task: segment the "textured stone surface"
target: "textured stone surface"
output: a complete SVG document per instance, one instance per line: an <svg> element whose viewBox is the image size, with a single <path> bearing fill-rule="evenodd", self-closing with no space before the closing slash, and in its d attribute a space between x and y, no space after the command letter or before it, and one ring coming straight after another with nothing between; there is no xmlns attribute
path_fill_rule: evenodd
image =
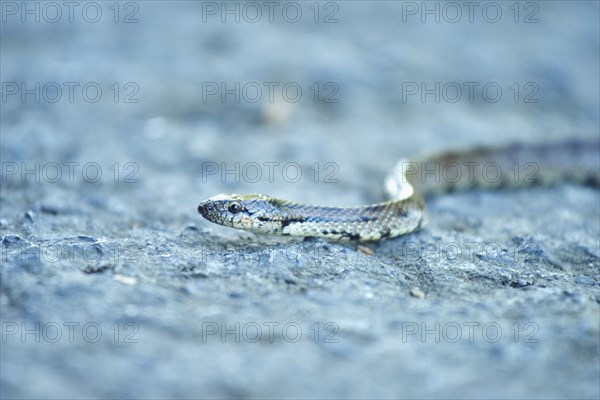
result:
<svg viewBox="0 0 600 400"><path fill-rule="evenodd" d="M58 24L28 15L21 23L21 3L4 2L1 45L2 104L2 182L0 199L2 348L1 355L1 398L168 397L599 398L599 193L595 189L570 185L505 192L452 193L429 201L430 224L421 232L365 248L317 240L279 240L211 225L195 213L198 201L220 192L256 192L321 204L359 204L381 200L383 176L399 157L482 144L498 144L518 140L531 142L598 135L598 4L594 2L520 2L517 24L513 2L496 3L503 13L495 24L493 10L479 2L470 24L467 7L458 22L443 3L427 2L441 11L439 24L430 14L422 23L422 2L356 2L322 3L316 24L313 3L296 3L303 12L297 24L285 21L280 3L270 23L267 7L256 24L249 8L237 24L231 14L221 23L221 3L151 1L122 4L116 23L109 3L101 3L101 21L90 24L77 7L70 23L66 7ZM253 102L250 90L236 102L233 96L206 95L207 82L232 86L255 82L264 89L261 100ZM403 88L424 82L431 88L455 82L465 90L460 101L450 102L452 95L404 96ZM295 104L279 96L271 103L264 82L291 83L302 88L302 97ZM485 101L479 89L491 81L503 90L499 102ZM7 94L24 81L30 89L40 82L40 98ZM234 168L237 161L244 176L207 175L207 166ZM83 97L80 88L92 81L103 90L98 102ZM62 97L53 104L53 93L49 81L63 87ZM464 82L480 83L471 103ZM279 162L271 183L265 163ZM65 82L78 83L71 103ZM261 166L263 176L253 183L255 163ZM301 165L303 174L296 183L294 163ZM323 101L335 89L336 104ZM322 23L331 12L338 23ZM121 23L132 12L137 23ZM321 91L315 103L314 82ZM55 179L55 162L63 174ZM522 23L528 15L538 22Z"/></svg>

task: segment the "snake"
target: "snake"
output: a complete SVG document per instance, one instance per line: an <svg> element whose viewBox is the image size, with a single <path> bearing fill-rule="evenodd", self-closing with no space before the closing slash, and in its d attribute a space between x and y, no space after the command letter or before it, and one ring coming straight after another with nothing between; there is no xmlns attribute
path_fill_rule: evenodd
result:
<svg viewBox="0 0 600 400"><path fill-rule="evenodd" d="M443 152L429 157L419 157L414 161L402 158L388 174L384 181L384 189L389 199L381 203L358 206L319 206L275 198L262 194L218 194L199 203L198 212L208 221L233 228L271 235L302 237L319 237L331 240L373 242L396 237L418 231L426 225L428 219L425 199L457 190L490 189L508 189L541 185L551 185L565 182L600 187L600 139L574 139L556 143L516 143L495 147L477 147L465 150Z"/></svg>

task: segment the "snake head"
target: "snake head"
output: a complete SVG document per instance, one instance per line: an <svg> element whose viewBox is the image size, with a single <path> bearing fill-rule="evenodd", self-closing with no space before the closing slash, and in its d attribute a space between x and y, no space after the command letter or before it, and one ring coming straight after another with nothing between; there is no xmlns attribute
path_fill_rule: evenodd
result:
<svg viewBox="0 0 600 400"><path fill-rule="evenodd" d="M238 229L252 230L264 233L275 234L281 232L281 223L277 221L277 218L272 218L280 213L280 208L268 197L264 195L252 194L219 194L201 202L198 206L198 212L206 219L214 223Z"/></svg>

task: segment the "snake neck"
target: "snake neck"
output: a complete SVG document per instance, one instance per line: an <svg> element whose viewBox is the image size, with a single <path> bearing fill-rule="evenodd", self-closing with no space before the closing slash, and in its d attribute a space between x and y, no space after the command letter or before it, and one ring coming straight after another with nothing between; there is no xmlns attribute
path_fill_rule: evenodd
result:
<svg viewBox="0 0 600 400"><path fill-rule="evenodd" d="M280 209L280 217L281 231L282 235L324 237L332 239L369 241L395 237L418 229L426 224L425 205L421 196L417 195L402 201L395 200L366 206L344 207L315 206L281 200L274 200Z"/></svg>

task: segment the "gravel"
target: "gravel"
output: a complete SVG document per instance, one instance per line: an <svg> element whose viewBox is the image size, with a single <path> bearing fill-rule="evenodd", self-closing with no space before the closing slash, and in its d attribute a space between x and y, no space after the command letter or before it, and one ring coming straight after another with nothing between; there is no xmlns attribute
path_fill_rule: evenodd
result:
<svg viewBox="0 0 600 400"><path fill-rule="evenodd" d="M321 204L362 204L383 199L382 179L399 157L480 145L597 137L599 133L599 3L582 1L476 3L472 15L463 3L413 2L275 2L270 16L268 3L143 1L123 3L77 3L71 11L64 3L1 2L1 133L2 181L0 198L1 284L1 398L598 398L600 369L600 195L597 189L569 184L512 191L452 193L429 200L429 225L420 232L376 244L363 245L261 236L210 224L196 213L197 202L221 192L257 193ZM526 164L511 172L527 173Z"/></svg>

